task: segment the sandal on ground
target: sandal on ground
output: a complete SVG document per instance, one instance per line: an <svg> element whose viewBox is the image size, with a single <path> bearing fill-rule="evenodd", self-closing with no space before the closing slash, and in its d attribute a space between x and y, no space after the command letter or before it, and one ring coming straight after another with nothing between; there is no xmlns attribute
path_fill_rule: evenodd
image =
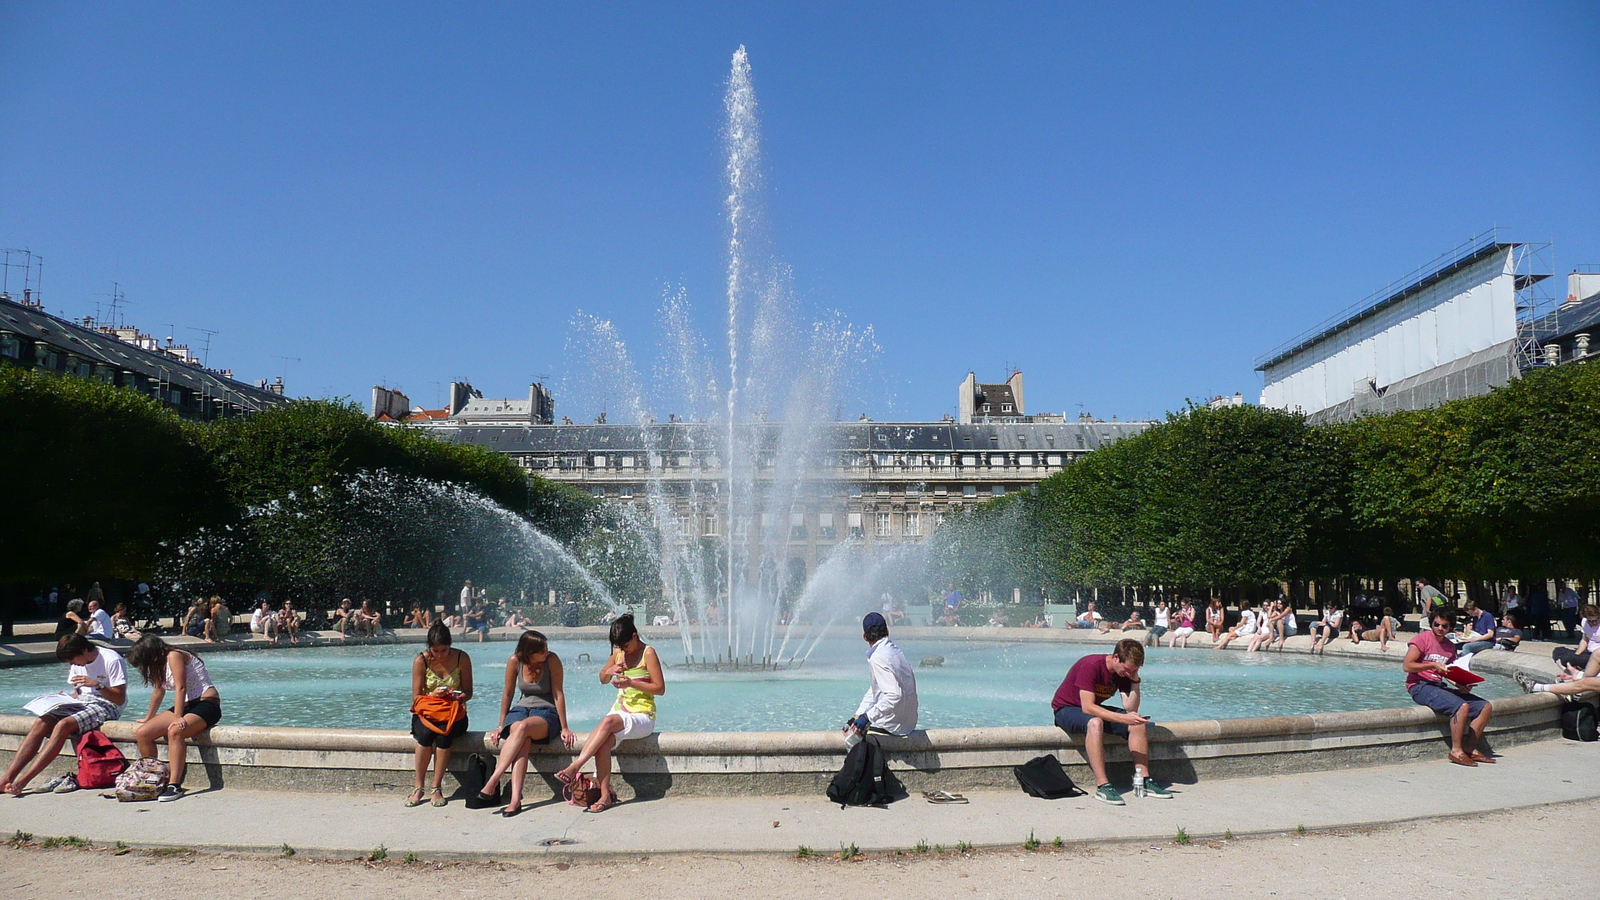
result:
<svg viewBox="0 0 1600 900"><path fill-rule="evenodd" d="M921 793L930 803L941 804L962 804L970 802L963 795L956 793L951 793L943 791L936 791L928 792L926 791Z"/></svg>
<svg viewBox="0 0 1600 900"><path fill-rule="evenodd" d="M617 803L615 796L610 797L602 797L584 810L589 813L601 813L609 809Z"/></svg>
<svg viewBox="0 0 1600 900"><path fill-rule="evenodd" d="M1469 756L1463 752L1459 751L1451 751L1447 757L1451 763L1467 767L1476 767L1477 763Z"/></svg>
<svg viewBox="0 0 1600 900"><path fill-rule="evenodd" d="M442 791L437 789L431 792L434 798L430 801L430 805L436 808L441 808L446 806L447 802L442 795Z"/></svg>
<svg viewBox="0 0 1600 900"><path fill-rule="evenodd" d="M410 795L404 804L406 808L413 808L425 803L425 792L419 788Z"/></svg>
<svg viewBox="0 0 1600 900"><path fill-rule="evenodd" d="M555 778L563 784L572 784L576 776L568 775L565 770L558 770L555 774Z"/></svg>

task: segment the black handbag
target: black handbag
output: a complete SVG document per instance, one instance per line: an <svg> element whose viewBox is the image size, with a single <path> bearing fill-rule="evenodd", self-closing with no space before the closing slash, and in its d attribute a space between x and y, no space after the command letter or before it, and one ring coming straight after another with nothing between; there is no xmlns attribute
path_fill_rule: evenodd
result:
<svg viewBox="0 0 1600 900"><path fill-rule="evenodd" d="M496 782L492 795L485 794L484 789L492 768L482 754L470 754L460 780L462 787L466 794L465 805L470 809L480 809L501 803L500 785Z"/></svg>

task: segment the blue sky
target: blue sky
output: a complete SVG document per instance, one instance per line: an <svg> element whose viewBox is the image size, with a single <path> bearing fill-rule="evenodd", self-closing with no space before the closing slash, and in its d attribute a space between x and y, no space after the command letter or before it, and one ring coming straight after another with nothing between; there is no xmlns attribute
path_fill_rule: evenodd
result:
<svg viewBox="0 0 1600 900"><path fill-rule="evenodd" d="M579 309L613 320L639 355L653 352L661 295L682 286L709 336L722 333L725 236L718 129L730 54L747 45L762 111L766 227L801 308L874 326L881 349L855 413L928 420L955 411L955 387L969 369L997 381L1010 363L1026 372L1029 409L1147 418L1211 394L1260 391L1254 358L1468 237L1498 224L1509 237L1554 242L1557 273L1600 261L1600 6L1593 3L1244 5L1142 4L669 5L399 4L70 4L15 2L0 5L0 247L27 247L44 257L47 307L63 315L92 314L115 280L126 293L128 322L193 343L215 328L209 359L248 380L286 373L291 394L365 397L374 383L396 385L431 407L442 383L465 377L490 396L520 396L539 374L562 386L581 376L567 350L570 317Z"/></svg>

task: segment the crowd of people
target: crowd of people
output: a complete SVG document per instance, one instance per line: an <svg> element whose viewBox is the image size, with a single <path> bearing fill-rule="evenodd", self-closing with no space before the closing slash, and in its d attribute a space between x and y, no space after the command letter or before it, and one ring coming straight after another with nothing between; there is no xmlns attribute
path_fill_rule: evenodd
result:
<svg viewBox="0 0 1600 900"><path fill-rule="evenodd" d="M29 704L37 718L0 780L0 792L19 797L73 739L120 717L127 702L127 669L130 665L151 689L149 705L134 734L140 757L156 760L161 742L167 745L167 780L157 799L168 802L185 796L186 744L222 720L221 696L198 653L168 644L152 632L137 636L126 658L90 640L134 633L125 609L107 615L102 597L71 601L58 625L56 657L68 665L68 691ZM503 666L497 721L483 739L496 758L493 771L469 803L508 817L520 815L531 750L558 740L575 754L555 776L589 813L603 813L618 801L610 783L616 746L651 735L666 682L657 652L643 641L631 614L610 621L610 652L597 678L618 691L614 704L581 742L568 721L564 664L540 631L524 630ZM1237 623L1228 628L1222 602L1213 597L1203 611L1184 596L1175 605L1159 599L1147 623L1139 613L1111 623L1089 602L1073 624L1100 632L1144 630L1143 640L1122 638L1106 653L1089 653L1071 665L1051 701L1055 725L1082 738L1098 801L1121 806L1126 800L1107 775L1104 740L1107 733L1124 738L1133 763L1133 796L1166 800L1174 794L1150 778L1148 717L1139 713L1145 646L1183 647L1202 626L1220 650L1239 640L1251 651L1280 648L1300 631L1295 607L1282 597L1256 607L1242 600ZM1449 761L1467 768L1496 761L1480 744L1494 706L1472 693L1469 660L1478 653L1517 650L1523 639L1517 604L1507 601L1500 617L1470 600L1461 629L1441 593L1419 580L1428 626L1408 642L1402 663L1406 689L1415 702L1447 718L1450 728ZM415 742L415 784L404 805L446 806L443 780L455 745L468 731L467 704L475 693L472 659L453 643L455 634L476 634L481 642L494 620L480 591L466 583L459 612L438 618L419 605L411 608L404 625L427 630L425 647L411 662L411 733ZM868 690L842 729L846 745L908 737L917 727L918 709L915 672L888 633L898 607L886 593L882 612L870 612L862 620L869 676ZM1525 691L1570 695L1600 690L1600 606L1577 607L1578 646L1553 651L1562 672L1554 683L1516 676ZM1368 613L1366 597L1359 612L1330 603L1308 627L1314 654L1337 638L1376 642L1382 652L1399 636L1400 624L1390 608ZM289 601L276 610L264 600L251 615L250 630L266 640L298 642L301 615ZM230 614L220 596L195 601L184 616L181 632L210 641L225 633ZM331 616L340 635L378 635L383 619L367 601L344 600ZM519 608L503 609L498 610L512 629L530 624ZM69 774L46 785L46 790L67 791L77 787ZM500 805L500 783L510 774L510 796ZM945 604L950 616L961 607L959 593ZM592 783L582 772L593 761Z"/></svg>

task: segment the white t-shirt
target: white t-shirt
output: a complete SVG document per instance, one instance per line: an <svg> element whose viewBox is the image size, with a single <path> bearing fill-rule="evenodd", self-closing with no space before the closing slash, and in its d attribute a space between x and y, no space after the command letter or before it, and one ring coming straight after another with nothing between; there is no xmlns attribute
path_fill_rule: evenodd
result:
<svg viewBox="0 0 1600 900"><path fill-rule="evenodd" d="M1588 619L1581 619L1579 625L1580 631L1586 641L1586 652L1600 652L1600 624L1591 626Z"/></svg>
<svg viewBox="0 0 1600 900"><path fill-rule="evenodd" d="M84 676L94 680L99 687L125 687L127 682L124 659L115 651L105 648L98 648L98 657L87 666L73 665L69 667L68 678L69 686L73 677ZM101 696L97 688L86 687L77 689L79 696ZM125 699L123 704L114 704L119 714L125 706Z"/></svg>
<svg viewBox="0 0 1600 900"><path fill-rule="evenodd" d="M90 629L89 634L93 636L108 637L113 636L114 628L111 618L104 608L100 608L90 615Z"/></svg>
<svg viewBox="0 0 1600 900"><path fill-rule="evenodd" d="M1241 636L1254 634L1257 628L1255 611L1247 609L1241 612L1241 618L1237 633Z"/></svg>
<svg viewBox="0 0 1600 900"><path fill-rule="evenodd" d="M1169 626L1169 612L1167 608L1157 606L1154 614L1155 622L1155 626L1165 628Z"/></svg>

